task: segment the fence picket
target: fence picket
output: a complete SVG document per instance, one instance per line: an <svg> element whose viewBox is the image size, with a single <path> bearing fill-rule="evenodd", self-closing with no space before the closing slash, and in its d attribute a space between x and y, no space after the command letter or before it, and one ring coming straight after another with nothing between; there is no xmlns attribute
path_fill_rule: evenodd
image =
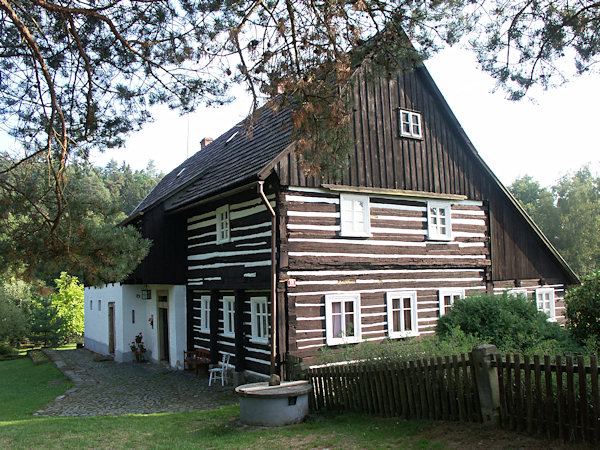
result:
<svg viewBox="0 0 600 450"><path fill-rule="evenodd" d="M515 412L515 402L513 401L515 393L513 387L514 387L513 380L512 372L513 365L510 354L506 354L506 385L505 392L507 393L507 397L506 401L507 409L508 421L509 425L512 430L516 429Z"/></svg>
<svg viewBox="0 0 600 450"><path fill-rule="evenodd" d="M523 355L524 373L524 384L525 406L526 421L527 427L527 432L531 435L533 428L533 406L531 378L530 355Z"/></svg>
<svg viewBox="0 0 600 450"><path fill-rule="evenodd" d="M498 376L499 397L500 409L500 425L507 427L507 422L506 418L507 416L507 410L506 401L508 396L505 391L505 380L503 367L502 363L502 359L500 354L494 354L494 362L495 360Z"/></svg>
<svg viewBox="0 0 600 450"><path fill-rule="evenodd" d="M406 374L406 362L401 362L399 365L399 382L400 394L402 409L401 418L406 419L410 417L410 410L409 403L410 401L408 396Z"/></svg>
<svg viewBox="0 0 600 450"><path fill-rule="evenodd" d="M456 383L456 389L458 402L458 406L459 420L466 421L467 417L465 409L464 392L461 382L460 374L460 370L459 363L457 355L452 355L453 366Z"/></svg>
<svg viewBox="0 0 600 450"><path fill-rule="evenodd" d="M551 359L549 355L545 355L544 358L545 391L544 403L545 407L545 424L546 436L551 439L555 434L555 429L554 412L553 408L554 402L551 367Z"/></svg>
<svg viewBox="0 0 600 450"><path fill-rule="evenodd" d="M534 404L533 418L535 426L536 426L537 434L540 435L543 433L543 425L544 420L543 408L541 412L538 408L541 408L543 404L542 400L541 383L541 368L539 355L534 355L533 359L534 359Z"/></svg>
<svg viewBox="0 0 600 450"><path fill-rule="evenodd" d="M524 428L523 425L525 422L525 417L523 405L521 378L521 374L520 355L516 354L514 356L515 382L515 398L516 402L515 415L516 427L519 431L523 431Z"/></svg>
<svg viewBox="0 0 600 450"><path fill-rule="evenodd" d="M579 437L585 441L588 437L588 410L586 378L584 357L580 355L577 358L577 363L579 382L579 423L581 427L580 435Z"/></svg>
<svg viewBox="0 0 600 450"><path fill-rule="evenodd" d="M453 373L451 365L451 360L449 356L444 356L444 371L447 382L448 389L449 407L449 420L457 420L458 418L455 385L453 377Z"/></svg>
<svg viewBox="0 0 600 450"><path fill-rule="evenodd" d="M577 424L575 395L574 376L573 357L567 354L566 358L567 386L567 403L569 419L569 439L572 440L575 438L577 428Z"/></svg>
<svg viewBox="0 0 600 450"><path fill-rule="evenodd" d="M558 395L558 421L559 437L564 440L565 438L565 426L567 419L566 417L567 415L565 403L565 398L563 386L563 371L562 358L559 354L556 357L557 374L556 379Z"/></svg>
<svg viewBox="0 0 600 450"><path fill-rule="evenodd" d="M468 420L473 420L473 410L472 391L470 383L470 380L467 368L467 363L466 358L464 353L461 353L460 358L460 363L462 371L462 375L464 394L466 409Z"/></svg>
<svg viewBox="0 0 600 450"><path fill-rule="evenodd" d="M591 434L593 443L600 443L600 399L598 385L598 360L596 355L591 355L590 360L591 388L593 399L593 412L590 418L590 422L593 424L592 429L593 430Z"/></svg>

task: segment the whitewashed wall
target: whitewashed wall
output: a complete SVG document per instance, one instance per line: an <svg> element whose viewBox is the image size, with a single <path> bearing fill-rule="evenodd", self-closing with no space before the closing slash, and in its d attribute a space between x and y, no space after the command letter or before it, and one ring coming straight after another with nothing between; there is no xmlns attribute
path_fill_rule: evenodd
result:
<svg viewBox="0 0 600 450"><path fill-rule="evenodd" d="M86 348L92 351L103 354L108 354L108 302L115 302L115 326L117 330L116 336L118 337L118 331L119 327L117 311L122 303L122 288L120 283L106 285L100 288L94 287L86 287L84 291L84 343ZM101 304L101 309L99 309L99 301Z"/></svg>
<svg viewBox="0 0 600 450"><path fill-rule="evenodd" d="M186 291L185 286L146 285L120 285L119 283L98 288L93 287L85 288L84 294L85 306L85 329L84 340L86 348L95 352L108 355L108 302L115 302L115 361L122 362L132 361L134 356L129 347L131 343L141 331L146 349L146 359L157 362L159 356L157 291L162 290L168 290L169 340L169 364L173 367L181 369L183 352L186 348ZM142 289L151 289L151 300L142 300L141 294ZM102 309L98 312L98 301L101 301ZM153 327L149 321L149 317L153 317ZM133 322L132 311L135 311L135 322ZM94 305L90 310L90 300Z"/></svg>

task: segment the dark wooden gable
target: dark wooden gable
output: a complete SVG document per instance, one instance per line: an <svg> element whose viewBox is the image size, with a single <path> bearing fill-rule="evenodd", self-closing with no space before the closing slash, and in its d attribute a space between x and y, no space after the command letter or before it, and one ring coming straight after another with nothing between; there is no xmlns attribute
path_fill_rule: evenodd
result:
<svg viewBox="0 0 600 450"><path fill-rule="evenodd" d="M463 195L472 200L485 201L490 218L490 244L492 256L492 280L543 279L576 284L577 278L521 209L480 157L466 135L425 67L420 67L413 71L400 73L392 77L377 77L369 75L367 67L357 71L353 94L354 101L353 126L355 145L348 168L339 180L305 176L295 155L289 152L281 156L273 167L283 185L318 187L324 184L338 184L355 187L392 189ZM401 137L399 127L399 109L415 111L422 114L423 139Z"/></svg>

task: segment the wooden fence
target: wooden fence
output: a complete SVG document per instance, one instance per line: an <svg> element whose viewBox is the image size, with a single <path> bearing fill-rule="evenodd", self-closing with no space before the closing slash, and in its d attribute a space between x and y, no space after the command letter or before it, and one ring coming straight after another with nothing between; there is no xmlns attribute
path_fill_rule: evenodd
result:
<svg viewBox="0 0 600 450"><path fill-rule="evenodd" d="M424 418L446 420L481 421L479 402L471 358L464 354L451 356L417 360L408 362L374 362L327 366L309 369L308 376L313 385L313 393L310 403L311 409L349 410L384 416L397 416L405 418Z"/></svg>
<svg viewBox="0 0 600 450"><path fill-rule="evenodd" d="M497 367L500 407L500 422L502 427L549 437L600 443L600 399L598 387L598 361L596 356L591 356L589 365L585 364L584 357L556 356L552 362L550 356L508 355L495 355L493 366Z"/></svg>
<svg viewBox="0 0 600 450"><path fill-rule="evenodd" d="M307 374L314 387L310 405L313 410L321 409L355 411L376 415L480 422L482 418L477 375L479 368L486 363L490 368L487 386L496 391L488 397L500 403L494 406L500 427L548 437L600 443L600 399L598 385L598 362L595 356L590 357L590 365L585 365L583 357L557 356L552 362L550 356L493 355L491 360L476 367L472 353L404 362L365 362L325 366L309 369Z"/></svg>

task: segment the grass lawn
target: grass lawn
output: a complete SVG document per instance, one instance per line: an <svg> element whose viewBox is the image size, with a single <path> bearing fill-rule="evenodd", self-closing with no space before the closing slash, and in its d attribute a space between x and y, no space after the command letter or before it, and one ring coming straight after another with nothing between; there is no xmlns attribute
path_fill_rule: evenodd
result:
<svg viewBox="0 0 600 450"><path fill-rule="evenodd" d="M243 426L238 422L239 409L235 406L205 412L72 418L35 417L31 414L70 387L70 384L55 386L58 380L64 380L62 374L51 364L33 365L29 359L0 362L0 448L199 448L408 448L462 448L469 447L502 448L511 447L544 448L561 446L558 442L545 441L496 430L480 425L376 418L357 414L332 415L328 414L311 415L304 424L273 429Z"/></svg>

